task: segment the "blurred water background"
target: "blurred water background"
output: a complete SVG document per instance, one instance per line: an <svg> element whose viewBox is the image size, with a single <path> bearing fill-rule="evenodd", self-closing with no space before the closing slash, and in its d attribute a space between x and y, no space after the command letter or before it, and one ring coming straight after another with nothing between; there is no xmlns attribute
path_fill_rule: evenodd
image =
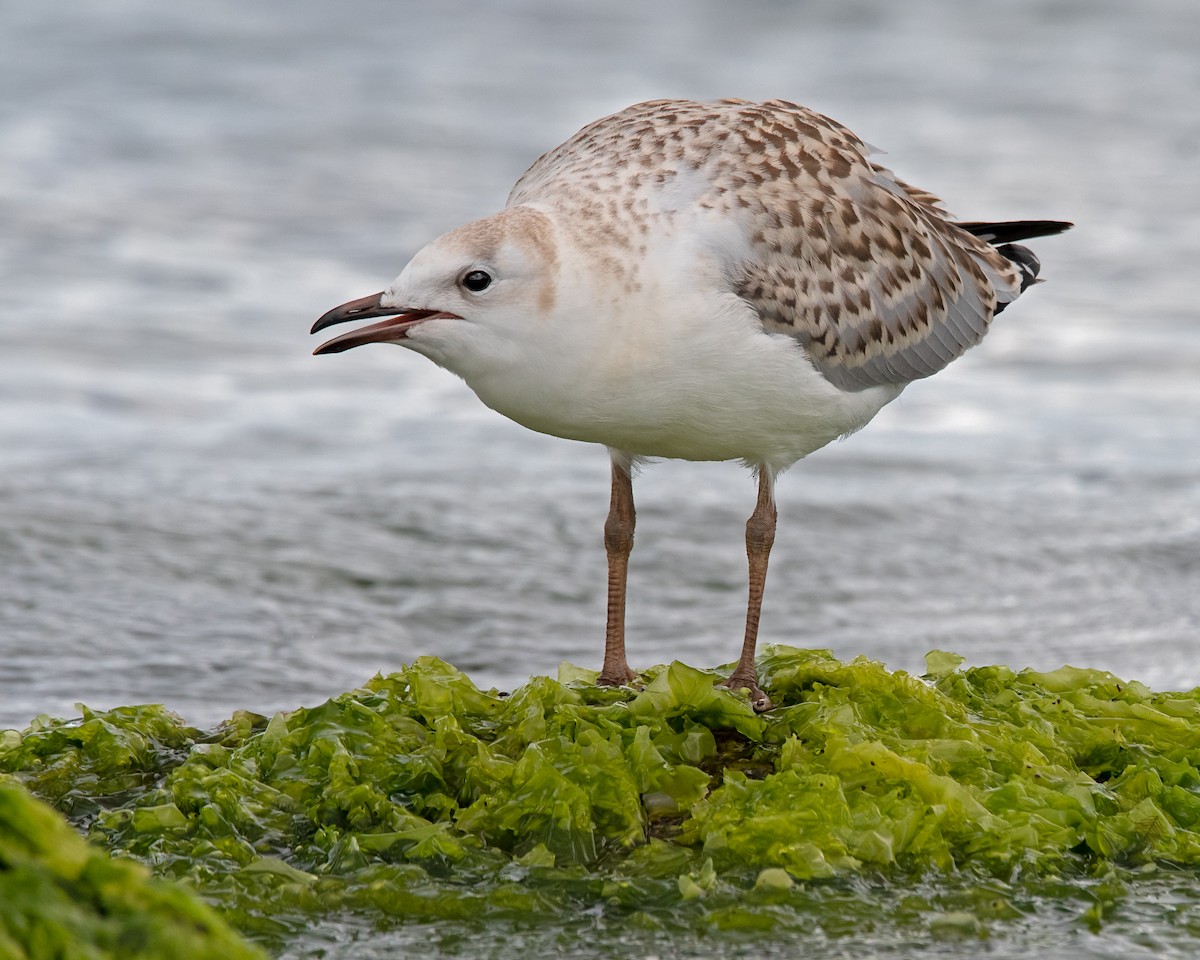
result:
<svg viewBox="0 0 1200 960"><path fill-rule="evenodd" d="M160 700L202 726L243 707L262 712L316 702L423 654L435 654L504 689L567 660L598 667L603 632L608 464L604 450L529 433L486 410L460 382L413 354L379 346L313 359L309 323L330 306L380 289L428 238L496 210L525 166L588 121L641 99L784 96L822 110L889 152L885 162L967 219L1062 218L1079 224L1069 235L1034 241L1047 281L1001 318L983 346L890 405L865 432L816 454L785 476L761 637L920 671L927 649L954 649L974 663L1095 666L1166 689L1200 684L1200 267L1199 6L1189 0L1016 0L1000 5L852 0L842 3L613 2L269 3L56 0L2 5L0 24L0 727L89 706ZM755 489L740 466L664 463L640 477L628 628L631 662L713 665L735 659L744 615L743 526Z"/></svg>

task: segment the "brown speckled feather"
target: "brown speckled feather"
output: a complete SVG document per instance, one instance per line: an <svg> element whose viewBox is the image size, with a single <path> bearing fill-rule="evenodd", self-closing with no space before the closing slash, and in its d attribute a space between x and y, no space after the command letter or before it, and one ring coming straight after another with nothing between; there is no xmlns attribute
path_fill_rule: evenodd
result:
<svg viewBox="0 0 1200 960"><path fill-rule="evenodd" d="M901 384L935 373L981 339L997 309L1014 300L1033 276L990 244L953 224L935 196L901 182L888 169L869 161L867 144L831 119L789 102L724 100L719 102L655 101L636 105L592 124L537 161L514 187L508 204L548 204L571 215L562 220L593 232L586 244L614 270L635 271L640 242L652 230L711 229L712 245L732 290L756 310L766 331L796 337L822 375L841 389L856 390L879 384Z"/></svg>

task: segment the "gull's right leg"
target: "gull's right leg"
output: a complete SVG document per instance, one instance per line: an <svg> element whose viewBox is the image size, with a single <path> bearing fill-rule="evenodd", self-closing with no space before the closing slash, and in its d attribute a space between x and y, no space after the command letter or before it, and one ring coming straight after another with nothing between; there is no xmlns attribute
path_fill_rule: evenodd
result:
<svg viewBox="0 0 1200 960"><path fill-rule="evenodd" d="M771 701L758 685L755 661L756 645L769 556L775 537L777 514L773 491L774 473L764 465L758 468L759 490L755 509L746 526L746 547L749 564L749 590L745 636L741 656L732 674L724 684L732 690L747 689L752 706L757 713L772 709Z"/></svg>

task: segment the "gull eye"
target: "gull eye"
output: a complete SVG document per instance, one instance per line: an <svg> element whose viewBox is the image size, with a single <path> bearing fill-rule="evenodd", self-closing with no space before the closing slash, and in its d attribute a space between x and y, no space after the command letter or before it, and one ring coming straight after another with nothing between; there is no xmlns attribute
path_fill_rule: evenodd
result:
<svg viewBox="0 0 1200 960"><path fill-rule="evenodd" d="M471 270L463 276L461 283L468 291L475 292L481 292L491 285L492 279L490 274L482 270Z"/></svg>

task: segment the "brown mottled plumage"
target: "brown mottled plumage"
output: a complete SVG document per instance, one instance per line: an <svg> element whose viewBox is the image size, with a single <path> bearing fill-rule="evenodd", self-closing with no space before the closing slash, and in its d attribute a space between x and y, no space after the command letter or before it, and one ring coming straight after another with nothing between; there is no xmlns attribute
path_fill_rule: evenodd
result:
<svg viewBox="0 0 1200 960"><path fill-rule="evenodd" d="M748 691L757 710L770 707L756 680L754 656L767 560L775 532L774 477L808 453L865 425L910 382L938 371L983 337L992 319L1036 279L1040 263L1017 240L1056 233L1070 225L1054 221L954 222L932 194L910 186L868 159L868 145L834 121L792 103L660 101L644 103L597 121L536 161L516 185L504 211L452 231L421 249L388 290L330 310L313 329L357 318L389 318L329 341L316 352L336 352L376 340L402 344L460 375L487 405L536 431L606 445L612 457L612 500L604 538L610 568L603 683L633 680L624 647L625 581L635 522L630 465L651 456L713 461L740 458L759 475L758 499L746 531L750 586L742 654L727 684Z"/></svg>
<svg viewBox="0 0 1200 960"><path fill-rule="evenodd" d="M673 218L672 194L742 229L750 245L732 279L737 293L754 307L767 331L796 336L819 371L843 390L906 382L934 374L982 338L997 307L1013 301L1022 289L1024 272L992 245L955 226L933 194L910 186L867 157L872 150L845 127L816 112L786 101L723 100L716 103L665 100L639 104L591 124L537 161L514 186L509 207L548 199L586 231L589 245L615 248L607 259L635 270L626 255L631 245Z"/></svg>

